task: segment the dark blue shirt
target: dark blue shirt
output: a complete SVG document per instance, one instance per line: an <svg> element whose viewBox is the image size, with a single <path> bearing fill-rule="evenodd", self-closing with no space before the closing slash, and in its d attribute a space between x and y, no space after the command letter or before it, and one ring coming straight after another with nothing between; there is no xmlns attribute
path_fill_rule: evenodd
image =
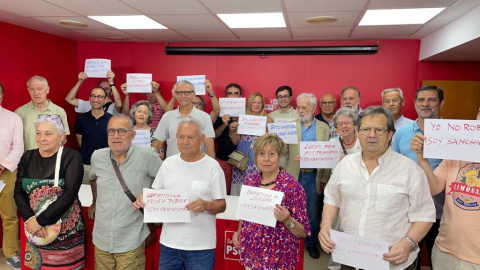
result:
<svg viewBox="0 0 480 270"><path fill-rule="evenodd" d="M77 135L82 135L81 145L80 149L80 153L82 157L83 164L88 165L92 165L90 160L92 154L95 150L103 148L108 147L107 132L106 132L109 119L113 116L106 112L101 116L97 119L91 114L91 110L87 112L82 114L77 117L74 130Z"/></svg>

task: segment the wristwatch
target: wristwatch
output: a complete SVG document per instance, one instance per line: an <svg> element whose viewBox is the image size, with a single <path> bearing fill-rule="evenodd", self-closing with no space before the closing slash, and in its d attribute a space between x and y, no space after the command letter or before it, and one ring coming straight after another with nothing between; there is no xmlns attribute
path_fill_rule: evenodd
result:
<svg viewBox="0 0 480 270"><path fill-rule="evenodd" d="M216 95L215 94L214 92L211 96L210 93L207 94L212 98Z"/></svg>
<svg viewBox="0 0 480 270"><path fill-rule="evenodd" d="M416 243L415 242L412 238L407 235L408 236L403 237L409 241L412 247L411 251L413 252L417 250L418 248L418 244Z"/></svg>
<svg viewBox="0 0 480 270"><path fill-rule="evenodd" d="M292 218L292 222L285 226L288 228L289 229L290 229L294 228L295 224L295 219Z"/></svg>
<svg viewBox="0 0 480 270"><path fill-rule="evenodd" d="M115 86L115 83L109 85L112 87Z"/></svg>

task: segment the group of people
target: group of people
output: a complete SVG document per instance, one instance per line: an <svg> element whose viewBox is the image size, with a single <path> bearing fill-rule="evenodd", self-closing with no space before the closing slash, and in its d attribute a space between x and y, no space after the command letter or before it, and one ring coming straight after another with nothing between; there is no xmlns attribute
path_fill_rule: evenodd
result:
<svg viewBox="0 0 480 270"><path fill-rule="evenodd" d="M480 180L480 164L474 162L423 159L424 119L440 119L440 110L445 102L442 89L435 86L425 86L418 89L415 96L416 120L408 119L401 114L405 100L400 88L385 89L381 94L382 105L360 109L360 92L355 86L347 86L340 92L340 109L333 93L323 94L318 101L320 113L316 115L317 99L312 93L300 93L296 99L296 109L292 105L293 91L288 85L280 86L276 92L279 109L266 115L264 96L258 92L250 93L246 103L246 115L264 116L270 124L279 118L296 123L298 144L285 144L278 135L268 134L258 136L238 133L238 118L226 114L220 117L220 106L211 83L206 79L205 87L212 102L213 112L206 114L204 97L195 95L194 85L187 81L178 81L172 89L172 100L167 103L162 97L158 82L152 81L152 92L130 107L130 95L125 83L121 87L124 97L123 102L114 82L115 74L109 70L106 79L90 90L89 101L77 99L76 94L88 75L81 72L76 83L64 99L80 113L75 122L75 132L80 152L64 147L69 130L65 111L47 98L50 89L45 78L33 75L26 83L31 100L13 113L1 107L5 88L0 84L0 114L5 121L0 122L0 178L6 185L0 195L0 209L4 232L3 250L9 265L19 270L17 209L25 223L25 232L29 235L23 264L34 269L48 268L79 269L85 265L85 229L78 193L82 182L91 185L93 201L88 211L88 217L95 220L92 238L95 248L95 269L145 269L145 244L154 231L143 222L143 188L182 190L188 194L191 223L163 223L161 238L160 269L181 269L185 268L213 269L215 261L216 236L215 215L226 210L226 195L239 195L243 185L284 192L282 203L276 206L273 213L277 221L275 228L241 220L232 240L241 253L240 263L248 269L295 269L300 259L300 238L306 238L305 245L310 258L319 259L318 243L327 254L336 247L330 236L331 229L387 241L391 249L382 257L390 263L390 269L417 269L419 248L424 238L434 269L479 269L477 232L470 225L480 220L474 208L458 207L458 198L447 197L451 183L466 178L476 185ZM300 166L300 141L338 141L342 148L341 161L334 169L305 169ZM246 168L238 168L228 162L230 154L237 149L249 158ZM225 97L242 98L242 86L232 82L225 89ZM331 262L329 268L352 269ZM51 242L45 244L37 241L50 238Z"/></svg>

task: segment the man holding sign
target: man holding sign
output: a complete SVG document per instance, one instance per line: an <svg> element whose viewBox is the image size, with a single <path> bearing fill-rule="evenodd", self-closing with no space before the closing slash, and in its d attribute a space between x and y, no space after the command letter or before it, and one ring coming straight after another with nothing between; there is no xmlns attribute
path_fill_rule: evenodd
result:
<svg viewBox="0 0 480 270"><path fill-rule="evenodd" d="M416 269L415 259L418 253L418 243L426 234L435 220L435 211L427 180L421 168L411 160L389 149L389 143L395 131L392 115L381 106L372 106L361 112L359 116L359 138L362 148L361 152L345 156L335 169L325 189L325 196L322 220L320 233L318 237L323 250L328 253L335 252L335 244L330 237L330 231L338 213L340 218L339 231L364 237L387 241L390 248L388 253L383 254L383 260L390 261L390 269ZM342 269L352 269L358 265L343 266Z"/></svg>
<svg viewBox="0 0 480 270"><path fill-rule="evenodd" d="M160 239L161 247L160 262L159 269L213 269L215 261L216 233L216 214L224 212L226 208L225 199L226 195L225 180L223 172L218 163L213 159L200 151L200 147L206 138L202 131L202 123L195 119L185 119L180 122L176 136L177 146L180 153L169 157L165 160L152 185L154 189L176 190L188 194L188 203L185 207L190 211L191 223L170 223L164 222ZM135 209L146 207L142 195L139 195L133 205Z"/></svg>
<svg viewBox="0 0 480 270"><path fill-rule="evenodd" d="M297 110L299 118L296 122L298 144L289 144L288 159L286 170L294 177L298 180L305 190L307 198L307 209L312 235L306 238L305 245L310 256L315 259L319 258L320 254L316 246L318 242L317 234L319 230L321 207L321 202L319 194L323 193L323 187L321 183L326 183L330 175L330 170L326 169L301 169L299 161L300 155L300 141L329 141L329 125L314 118L314 113L317 101L316 97L310 93L302 93L297 98Z"/></svg>
<svg viewBox="0 0 480 270"><path fill-rule="evenodd" d="M103 80L98 83L98 87L104 88L107 93L107 96L103 102L103 110L113 115L121 112L122 106L121 96L116 88L114 81L115 75L112 70L106 73L107 80ZM72 88L67 95L65 99L68 103L74 106L77 113L86 113L92 109L90 102L87 100L77 99L76 96L79 88L87 78L87 73L81 71L78 75L78 81ZM112 93L116 102L112 103L111 99Z"/></svg>

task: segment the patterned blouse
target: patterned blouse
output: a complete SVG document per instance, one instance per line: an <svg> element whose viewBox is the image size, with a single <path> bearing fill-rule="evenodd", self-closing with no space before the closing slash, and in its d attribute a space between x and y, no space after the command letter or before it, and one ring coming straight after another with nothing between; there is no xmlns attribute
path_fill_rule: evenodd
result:
<svg viewBox="0 0 480 270"><path fill-rule="evenodd" d="M240 238L241 245L240 260L241 264L252 269L295 269L300 259L300 239L293 235L287 227L282 223L278 221L275 228L259 224L246 221L242 221L241 235ZM288 173L281 167L280 172L276 179L275 185L272 190L284 192L284 197L281 204L289 210L291 215L295 220L303 225L307 234L310 235L310 226L306 209L306 195L302 186ZM257 170L245 178L244 185L259 187L262 176L260 171Z"/></svg>

